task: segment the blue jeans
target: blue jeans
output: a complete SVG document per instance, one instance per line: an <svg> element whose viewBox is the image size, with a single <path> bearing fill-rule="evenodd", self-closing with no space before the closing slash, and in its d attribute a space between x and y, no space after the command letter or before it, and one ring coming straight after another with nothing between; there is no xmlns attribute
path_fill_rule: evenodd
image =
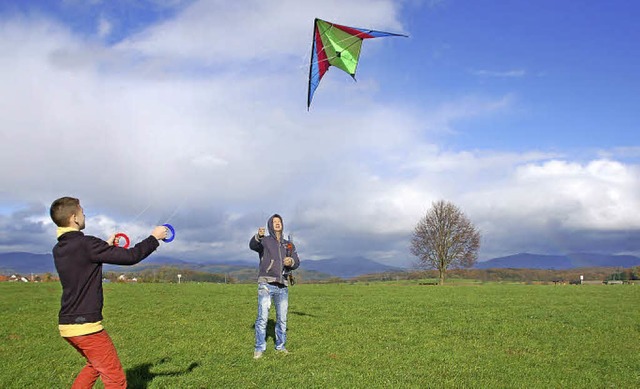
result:
<svg viewBox="0 0 640 389"><path fill-rule="evenodd" d="M272 299L275 305L276 311L276 315L275 336L276 334L275 347L277 351L285 348L287 321L288 299L288 287L280 287L266 283L258 283L258 309L257 318L255 324L255 351L266 351L266 332L269 312Z"/></svg>

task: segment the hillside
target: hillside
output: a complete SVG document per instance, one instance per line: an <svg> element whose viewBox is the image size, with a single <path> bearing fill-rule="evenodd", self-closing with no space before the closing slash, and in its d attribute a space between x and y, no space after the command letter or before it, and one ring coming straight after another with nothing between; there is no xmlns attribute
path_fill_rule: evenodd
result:
<svg viewBox="0 0 640 389"><path fill-rule="evenodd" d="M619 268L628 268L640 266L640 258L629 255L611 255L587 253L576 253L564 255L544 255L524 253L496 258L477 263L474 269L502 269L506 268L521 269L538 269L561 270L598 267ZM193 271L227 274L239 280L256 278L257 261L225 261L217 260L196 262L170 257L153 255L141 263L130 267L110 265L105 265L104 271L131 272L138 272L148 268L167 266L195 270ZM303 260L301 266L296 272L306 280L320 280L333 277L350 278L370 274L407 271L405 269L386 265L361 257L333 258L321 260ZM0 274L56 273L51 253L37 254L21 252L0 253Z"/></svg>
<svg viewBox="0 0 640 389"><path fill-rule="evenodd" d="M240 280L256 278L257 274L257 261L235 261L231 262L219 261L198 262L190 261L164 256L156 256L152 256L140 263L131 267L111 265L105 265L104 271L137 272L153 267L168 266L206 272L229 274ZM360 275L390 271L399 271L403 269L387 266L365 258L360 257L356 258L331 259L312 261L303 261L300 267L296 272L305 279L316 280L334 277L348 278ZM38 254L18 252L0 254L0 273L18 273L22 274L35 273L56 273L52 254Z"/></svg>
<svg viewBox="0 0 640 389"><path fill-rule="evenodd" d="M640 258L629 255L613 255L586 253L576 253L564 255L543 255L524 253L514 255L496 258L490 260L476 263L475 269L501 268L530 269L541 269L562 270L578 268L605 267L616 267L627 268L640 266Z"/></svg>
<svg viewBox="0 0 640 389"><path fill-rule="evenodd" d="M307 270L313 270L327 273L340 278L349 278L366 274L379 273L393 271L401 271L405 269L389 266L361 257L355 257L353 258L335 258L322 260L304 261L301 265L301 267Z"/></svg>

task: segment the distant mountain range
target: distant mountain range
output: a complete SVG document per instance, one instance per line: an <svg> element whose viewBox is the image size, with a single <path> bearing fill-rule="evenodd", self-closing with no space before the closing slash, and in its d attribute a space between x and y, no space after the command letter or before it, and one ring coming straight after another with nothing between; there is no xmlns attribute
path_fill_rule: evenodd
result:
<svg viewBox="0 0 640 389"><path fill-rule="evenodd" d="M370 274L391 271L403 271L404 269L389 266L361 257L351 258L316 260L303 261L298 271L306 279L320 279L334 277L349 278L365 274ZM258 261L233 261L229 262L217 261L198 262L188 261L170 257L153 255L134 266L129 267L112 265L105 265L104 271L118 271L122 272L143 270L151 267L170 266L206 272L219 273L225 273L238 272L242 270L249 271L257 276ZM38 273L56 273L52 254L37 254L21 252L0 253L0 273L17 273L21 274Z"/></svg>
<svg viewBox="0 0 640 389"><path fill-rule="evenodd" d="M313 270L330 274L335 277L350 278L362 275L395 271L405 271L406 269L386 265L361 257L354 257L352 258L335 258L320 260L311 260L302 262L301 267L308 270Z"/></svg>
<svg viewBox="0 0 640 389"><path fill-rule="evenodd" d="M610 255L586 253L577 253L565 255L544 255L521 253L476 263L476 269L500 268L518 268L564 270L575 268L598 267L616 267L627 268L640 266L640 257L625 255ZM406 269L386 265L361 257L335 258L320 260L307 260L302 262L299 272L307 279L320 279L332 277L350 278L366 274L401 271L406 271ZM243 274L242 278L253 277L257 272L257 261L235 261L231 262L217 261L198 262L188 261L170 257L153 256L132 267L105 265L105 271L138 271L149 267L170 266L214 273L232 273ZM39 274L56 272L51 254L37 254L21 252L0 253L0 273Z"/></svg>
<svg viewBox="0 0 640 389"><path fill-rule="evenodd" d="M335 277L348 278L356 277L365 274L383 273L387 272L402 271L407 270L398 267L388 266L372 260L360 257L353 258L341 258L321 259L313 261L305 261L299 266L304 269L317 271L330 274Z"/></svg>
<svg viewBox="0 0 640 389"><path fill-rule="evenodd" d="M627 268L640 266L640 258L635 256L627 255L613 255L586 253L576 253L564 255L543 255L524 253L514 255L496 258L490 260L476 263L475 268L479 269L498 268L518 268L539 269L562 270L577 268L600 267L618 267Z"/></svg>
<svg viewBox="0 0 640 389"><path fill-rule="evenodd" d="M21 274L38 273L56 273L52 254L35 254L23 252L0 253L0 273L17 273Z"/></svg>

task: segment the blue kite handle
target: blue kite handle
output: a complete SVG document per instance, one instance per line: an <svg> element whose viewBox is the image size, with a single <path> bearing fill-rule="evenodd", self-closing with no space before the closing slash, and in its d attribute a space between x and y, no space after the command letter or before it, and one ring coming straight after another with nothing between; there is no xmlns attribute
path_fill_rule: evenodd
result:
<svg viewBox="0 0 640 389"><path fill-rule="evenodd" d="M162 239L163 241L168 243L173 241L175 237L175 230L173 226L169 224L163 224L163 226L169 229L171 233L171 236L166 238Z"/></svg>

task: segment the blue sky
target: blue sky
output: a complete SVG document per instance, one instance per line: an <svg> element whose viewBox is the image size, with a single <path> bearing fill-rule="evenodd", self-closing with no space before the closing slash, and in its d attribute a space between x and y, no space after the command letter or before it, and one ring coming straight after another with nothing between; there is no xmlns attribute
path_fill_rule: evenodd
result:
<svg viewBox="0 0 640 389"><path fill-rule="evenodd" d="M480 260L522 252L557 254L582 251L640 255L640 145L638 23L639 5L628 1L607 2L406 0L300 2L147 0L138 2L61 0L0 3L0 46L5 53L1 71L0 163L4 166L0 194L0 251L48 252L56 240L47 209L53 199L67 194L81 198L89 216L87 233L103 237L124 229L135 239L144 237L156 223L169 221L176 226L180 239L161 247L162 254L189 259L251 259L246 243L254 230L275 212L281 213L305 260L361 255L384 263L407 266L414 261L407 248L412 229L434 201L445 199L459 206L482 232ZM356 81L332 67L317 89L310 112L306 110L306 88L313 19L317 17L342 24L408 34L409 38L373 39L364 43Z"/></svg>

